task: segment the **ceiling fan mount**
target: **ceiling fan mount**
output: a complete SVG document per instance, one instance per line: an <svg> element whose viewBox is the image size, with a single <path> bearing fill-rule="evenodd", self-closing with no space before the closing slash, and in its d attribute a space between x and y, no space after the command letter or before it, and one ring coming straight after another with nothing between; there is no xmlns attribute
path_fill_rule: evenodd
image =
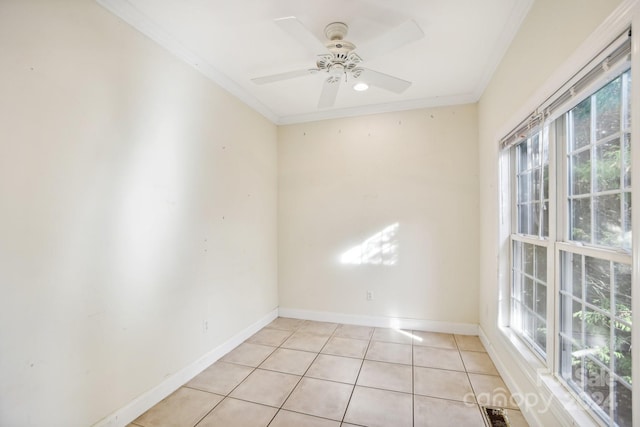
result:
<svg viewBox="0 0 640 427"><path fill-rule="evenodd" d="M341 22L334 22L327 25L324 30L325 37L329 40L333 41L334 40L343 40L348 32L348 27L345 23Z"/></svg>
<svg viewBox="0 0 640 427"><path fill-rule="evenodd" d="M301 43L315 50L320 46L325 48L329 52L319 55L314 69L298 70L255 78L251 80L257 84L265 84L322 72L326 72L328 76L325 81L318 105L319 108L326 108L334 105L340 83L350 78L357 79L361 78L366 79L368 84L400 94L410 86L411 82L358 66L363 62L361 57L355 53L356 45L344 39L348 32L348 25L342 22L332 22L325 27L324 32L326 40L321 42L295 17L285 17L275 21L281 28ZM413 21L409 21L391 30L369 43L369 54L377 52L382 54L386 51L393 50L423 37L423 33L419 26Z"/></svg>

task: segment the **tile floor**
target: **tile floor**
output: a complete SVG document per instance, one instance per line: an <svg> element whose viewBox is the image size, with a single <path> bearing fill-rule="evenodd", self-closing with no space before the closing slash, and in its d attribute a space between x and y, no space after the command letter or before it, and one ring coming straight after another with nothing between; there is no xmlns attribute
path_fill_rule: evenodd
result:
<svg viewBox="0 0 640 427"><path fill-rule="evenodd" d="M512 427L527 426L478 337L418 331L405 331L283 318L277 318L182 387L134 421L129 427L236 427L347 427L460 426L469 427L486 425L478 405L505 408Z"/></svg>

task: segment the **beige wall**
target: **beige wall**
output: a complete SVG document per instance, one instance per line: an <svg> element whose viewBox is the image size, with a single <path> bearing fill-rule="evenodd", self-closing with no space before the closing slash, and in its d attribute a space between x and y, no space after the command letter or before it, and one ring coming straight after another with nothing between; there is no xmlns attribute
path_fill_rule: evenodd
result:
<svg viewBox="0 0 640 427"><path fill-rule="evenodd" d="M480 225L480 326L508 370L509 374L520 388L522 393L536 392L534 385L525 378L512 355L514 350L505 340L498 327L498 300L499 290L498 267L498 251L503 242L499 241L499 224L498 141L502 133L526 117L513 117L518 110L527 115L526 107L532 98L539 95L538 91L607 16L620 4L620 0L536 0L509 49L496 71L479 104ZM542 425L555 425L559 422L550 412L539 414ZM576 64L576 72L581 65Z"/></svg>
<svg viewBox="0 0 640 427"><path fill-rule="evenodd" d="M477 121L475 104L454 107L427 109L301 124L280 127L278 136L279 186L279 287L280 307L325 312L370 316L397 317L448 322L477 323L478 234L477 223ZM343 256L356 260L352 255L360 249L366 251L362 264L343 263ZM379 254L382 246L375 240L383 235L390 239L389 253ZM366 290L373 290L373 301L366 301Z"/></svg>
<svg viewBox="0 0 640 427"><path fill-rule="evenodd" d="M498 215L497 138L507 121L620 1L616 0L537 0L478 105L465 105L276 127L93 2L77 0L41 1L0 1L0 337L0 425L86 426L117 410L277 307L368 316L399 317L446 322L479 323L516 382L528 387L497 328ZM373 291L373 301L366 301L366 291Z"/></svg>
<svg viewBox="0 0 640 427"><path fill-rule="evenodd" d="M30 1L0 1L0 313L0 426L87 426L118 409L277 308L276 127L91 0ZM209 331L203 332L203 321L208 321Z"/></svg>

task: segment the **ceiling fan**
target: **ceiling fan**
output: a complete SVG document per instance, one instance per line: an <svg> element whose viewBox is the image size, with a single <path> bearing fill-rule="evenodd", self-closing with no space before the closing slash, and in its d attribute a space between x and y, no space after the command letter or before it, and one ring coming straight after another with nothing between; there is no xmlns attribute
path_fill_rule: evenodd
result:
<svg viewBox="0 0 640 427"><path fill-rule="evenodd" d="M286 17L275 20L276 24L302 44L316 52L320 49L327 49L328 53L318 55L315 68L298 70L259 77L250 80L259 85L320 73L326 73L327 77L324 83L317 108L328 108L334 105L341 82L353 79L366 85L378 87L398 94L403 92L410 86L411 82L359 66L364 60L355 52L356 46L345 39L349 27L343 22L335 22L328 24L325 28L324 33L327 40L323 42L318 39L295 17ZM423 37L424 33L415 21L407 21L365 44L358 49L370 57L376 56L398 48Z"/></svg>

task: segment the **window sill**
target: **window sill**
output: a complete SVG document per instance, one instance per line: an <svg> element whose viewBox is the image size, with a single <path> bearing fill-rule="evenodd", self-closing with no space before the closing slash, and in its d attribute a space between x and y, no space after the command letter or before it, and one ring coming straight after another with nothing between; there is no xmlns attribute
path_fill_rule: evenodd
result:
<svg viewBox="0 0 640 427"><path fill-rule="evenodd" d="M534 425L543 425L538 421L544 412L551 412L560 425L587 427L602 427L603 425L599 418L592 414L585 404L580 400L554 375L534 352L508 327L499 327L500 334L503 339L504 347L512 357L518 368L527 378L530 383L536 390L536 396L529 396L520 392L520 388L512 380L506 384L511 388L516 400L523 403L521 410L527 417L537 421ZM504 358L496 354L495 346L489 345L491 356L495 360L499 370L506 380L512 377L508 373L508 369L503 362ZM531 405L534 401L539 405Z"/></svg>

